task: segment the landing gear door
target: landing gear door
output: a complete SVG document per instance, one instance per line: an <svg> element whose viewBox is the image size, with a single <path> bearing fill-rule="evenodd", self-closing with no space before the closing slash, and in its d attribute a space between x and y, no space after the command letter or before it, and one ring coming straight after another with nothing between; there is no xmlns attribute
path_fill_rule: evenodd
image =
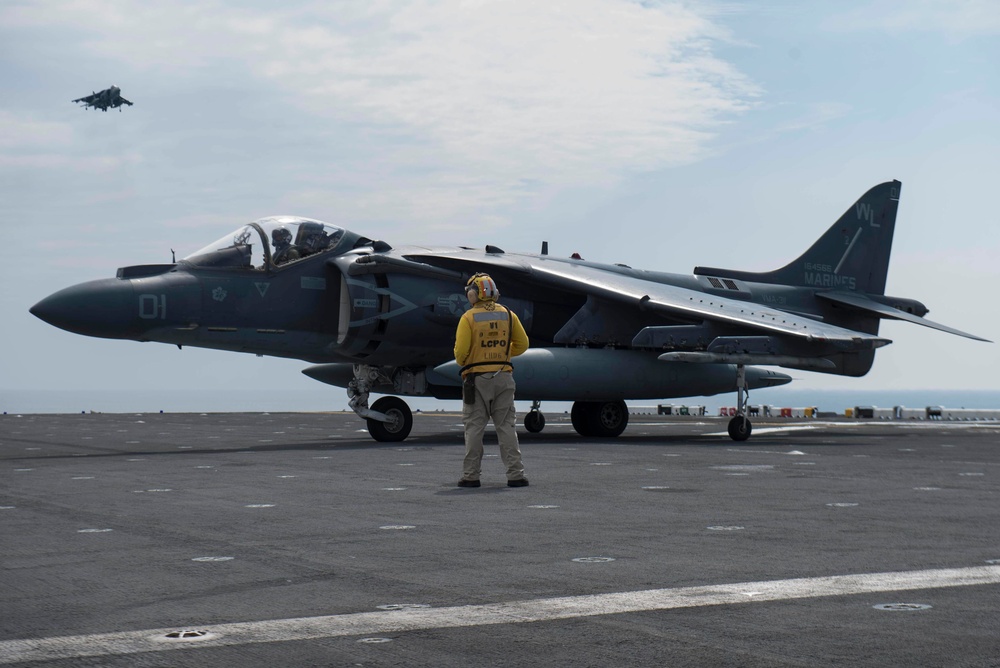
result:
<svg viewBox="0 0 1000 668"><path fill-rule="evenodd" d="M339 276L339 281L340 286L339 295L339 312L336 342L338 346L342 346L347 337L351 316L351 302L350 293L347 284L346 276L334 269Z"/></svg>

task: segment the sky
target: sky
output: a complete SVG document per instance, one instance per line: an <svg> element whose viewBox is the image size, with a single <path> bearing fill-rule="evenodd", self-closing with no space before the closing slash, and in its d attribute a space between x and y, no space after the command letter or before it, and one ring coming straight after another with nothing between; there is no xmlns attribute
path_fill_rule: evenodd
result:
<svg viewBox="0 0 1000 668"><path fill-rule="evenodd" d="M0 390L264 389L329 391L340 408L343 390L324 386L298 373L308 363L155 344L87 338L61 331L31 316L27 308L59 288L113 275L119 266L164 262L185 256L253 219L284 213L320 219L393 244L499 246L508 251L537 252L545 240L553 254L685 274L698 265L757 271L779 268L799 255L871 186L897 178L903 185L886 293L920 300L930 308L927 318L1000 342L1000 219L992 196L1000 170L1000 16L992 0L692 2L613 0L488 0L288 2L81 0L8 0L0 7L0 219L5 243L0 244ZM977 342L905 323L886 321L880 332L895 342L879 351L873 370L862 379L792 371L799 387L825 389L1000 389L1000 344ZM115 84L135 106L95 113L69 101Z"/></svg>

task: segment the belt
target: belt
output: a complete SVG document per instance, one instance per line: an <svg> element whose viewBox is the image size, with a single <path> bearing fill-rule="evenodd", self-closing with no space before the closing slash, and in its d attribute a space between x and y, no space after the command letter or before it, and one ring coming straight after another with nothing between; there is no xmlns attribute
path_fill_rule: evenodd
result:
<svg viewBox="0 0 1000 668"><path fill-rule="evenodd" d="M506 362L482 362L466 365L461 368L460 371L464 375L468 375L467 371L471 368L480 366L493 365L499 365L506 368L499 369L502 371L513 371L514 365L508 361ZM492 371L488 372L471 372L474 373L495 373Z"/></svg>

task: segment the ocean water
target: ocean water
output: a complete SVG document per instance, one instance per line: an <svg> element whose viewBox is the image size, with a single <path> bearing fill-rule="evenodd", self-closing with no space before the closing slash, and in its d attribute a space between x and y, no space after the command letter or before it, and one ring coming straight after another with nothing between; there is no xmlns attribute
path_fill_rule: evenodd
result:
<svg viewBox="0 0 1000 668"><path fill-rule="evenodd" d="M346 393L343 389L318 386L316 390L275 391L271 390L125 390L103 391L25 390L0 390L0 413L7 414L108 412L113 413L303 412L343 411L348 410ZM928 406L942 406L948 408L1000 408L1000 390L839 390L799 389L786 387L751 391L750 404L767 404L778 407L816 407L823 411L843 413L844 409L862 406L922 408ZM680 399L628 401L629 406L634 412L655 411L657 404L706 406L710 414L716 414L719 407L735 406L735 392L707 397L695 397ZM460 401L442 401L426 398L405 398L414 411L461 411ZM542 402L542 412L559 413L570 410L570 402ZM517 405L519 414L528 410L531 402L518 400Z"/></svg>

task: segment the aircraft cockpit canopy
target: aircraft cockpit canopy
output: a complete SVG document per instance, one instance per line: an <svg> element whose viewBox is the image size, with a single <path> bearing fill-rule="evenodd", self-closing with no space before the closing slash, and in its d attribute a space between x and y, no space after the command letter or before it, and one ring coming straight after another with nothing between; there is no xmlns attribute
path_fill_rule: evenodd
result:
<svg viewBox="0 0 1000 668"><path fill-rule="evenodd" d="M244 226L184 258L184 262L202 267L239 268L262 270L272 267L281 267L313 255L330 253L338 250L342 252L362 243L370 243L370 240L348 232L337 226L310 219L288 216L277 216L257 220Z"/></svg>

